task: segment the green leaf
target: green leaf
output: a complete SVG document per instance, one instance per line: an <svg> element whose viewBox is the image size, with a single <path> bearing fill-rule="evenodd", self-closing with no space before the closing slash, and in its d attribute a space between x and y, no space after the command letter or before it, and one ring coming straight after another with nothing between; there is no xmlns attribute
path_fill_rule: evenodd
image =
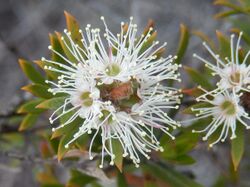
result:
<svg viewBox="0 0 250 187"><path fill-rule="evenodd" d="M201 187L201 185L192 180L185 176L181 174L170 168L164 168L155 164L150 163L141 166L144 172L146 172L151 175L158 179L159 179L164 182L169 186L174 187Z"/></svg>
<svg viewBox="0 0 250 187"><path fill-rule="evenodd" d="M222 59L226 57L230 58L231 57L230 42L226 36L222 33L220 31L216 31L216 33L219 43L219 53Z"/></svg>
<svg viewBox="0 0 250 187"><path fill-rule="evenodd" d="M68 133L69 132L73 131L75 129L80 126L80 124L79 119L76 119L76 120L69 124L63 127L58 129L52 133L52 135L51 139L53 139L61 136Z"/></svg>
<svg viewBox="0 0 250 187"><path fill-rule="evenodd" d="M222 187L226 186L226 181L227 181L226 177L222 175L223 176L219 176L215 183L215 185L214 183L212 187Z"/></svg>
<svg viewBox="0 0 250 187"><path fill-rule="evenodd" d="M70 150L70 148L65 148L65 146L68 142L74 138L73 135L79 130L79 126L77 126L74 128L66 134L63 134L65 135L61 137L63 138L61 138L59 143L57 156L59 161L62 159L66 152ZM67 124L70 125L72 124Z"/></svg>
<svg viewBox="0 0 250 187"><path fill-rule="evenodd" d="M71 177L66 186L70 187L71 185L73 187L77 186L81 187L91 183L97 180L95 179L97 178L95 178L91 176L89 176L75 169L73 169L69 172L71 173Z"/></svg>
<svg viewBox="0 0 250 187"><path fill-rule="evenodd" d="M196 83L204 88L209 89L213 89L212 85L210 83L205 77L205 76L194 69L186 66L184 68L185 70L189 75L192 80Z"/></svg>
<svg viewBox="0 0 250 187"><path fill-rule="evenodd" d="M33 83L44 84L45 84L45 80L41 74L31 65L31 62L29 62L23 59L19 59L19 63L24 73Z"/></svg>
<svg viewBox="0 0 250 187"><path fill-rule="evenodd" d="M59 139L49 139L49 137L47 141L50 143L50 146L55 154L56 153L58 152L59 143Z"/></svg>
<svg viewBox="0 0 250 187"><path fill-rule="evenodd" d="M58 53L63 55L64 53L63 49L61 45L61 43L58 38L57 35L53 34L50 34L49 36L51 45L54 50L58 52ZM58 55L56 53L52 52L52 57L50 58L54 61L59 62L64 64L65 62L65 60ZM54 65L50 64L50 66L56 66L53 64ZM59 66L57 66L55 67L59 68Z"/></svg>
<svg viewBox="0 0 250 187"><path fill-rule="evenodd" d="M34 126L39 116L38 114L27 114L23 120L19 128L19 131L22 131L30 128Z"/></svg>
<svg viewBox="0 0 250 187"><path fill-rule="evenodd" d="M124 174L120 173L118 173L117 178L117 186L122 187L127 187L128 185L126 180Z"/></svg>
<svg viewBox="0 0 250 187"><path fill-rule="evenodd" d="M87 134L83 134L83 135L79 137L76 141L76 146L80 149L78 150L86 151L87 149L88 142L89 140L89 136Z"/></svg>
<svg viewBox="0 0 250 187"><path fill-rule="evenodd" d="M65 148L65 145L73 138L73 134L71 133L64 135L60 140L58 148L58 154L57 152L58 161L60 161L66 153L68 150L69 152L69 148Z"/></svg>
<svg viewBox="0 0 250 187"><path fill-rule="evenodd" d="M42 102L38 105L37 104L36 108L43 109L56 109L63 105L66 98L67 97L55 97L50 99L49 99Z"/></svg>
<svg viewBox="0 0 250 187"><path fill-rule="evenodd" d="M177 57L178 57L175 62L178 64L180 64L181 60L183 57L187 48L189 41L189 32L187 28L184 24L180 24L180 38L177 51Z"/></svg>
<svg viewBox="0 0 250 187"><path fill-rule="evenodd" d="M57 72L51 71L47 69L43 68L46 66L53 66L53 65L48 63L41 60L37 60L35 61L34 61L38 66L46 72L46 75L48 75L48 77L54 80L56 80L59 75Z"/></svg>
<svg viewBox="0 0 250 187"><path fill-rule="evenodd" d="M214 15L214 18L219 19L227 17L238 14L241 14L241 12L234 10L228 10L230 11L226 11L218 13Z"/></svg>
<svg viewBox="0 0 250 187"><path fill-rule="evenodd" d="M236 133L237 137L231 141L231 152L232 160L234 167L235 171L236 171L238 167L243 156L244 150L244 127L243 129L242 125L238 125L237 128Z"/></svg>
<svg viewBox="0 0 250 187"><path fill-rule="evenodd" d="M187 108L186 108L181 112L184 114L194 114L197 112L193 111L192 112L192 108L197 109L199 108L208 107L212 105L208 103L198 103L196 104L195 104Z"/></svg>
<svg viewBox="0 0 250 187"><path fill-rule="evenodd" d="M0 147L1 151L12 151L16 149L22 149L25 145L25 141L24 137L21 133L17 132L13 132L15 133L1 133L0 136L1 142Z"/></svg>
<svg viewBox="0 0 250 187"><path fill-rule="evenodd" d="M216 5L224 6L232 9L238 12L239 13L243 13L248 14L248 12L242 7L241 7L229 2L228 0L217 0L213 3Z"/></svg>
<svg viewBox="0 0 250 187"><path fill-rule="evenodd" d="M145 35L149 32L150 28L154 28L155 23L154 22L152 19L149 19L146 27L144 28L143 35Z"/></svg>
<svg viewBox="0 0 250 187"><path fill-rule="evenodd" d="M161 153L162 157L168 160L172 160L172 161L176 160L176 162L180 162L180 159L178 158L182 156L187 158L185 159L188 159L186 154L194 148L197 144L199 140L199 135L197 134L193 134L191 130L188 128L181 133L181 134L177 136L175 140L173 140L169 138L162 138L161 140L161 144L164 149L164 152Z"/></svg>
<svg viewBox="0 0 250 187"><path fill-rule="evenodd" d="M72 47L68 38L67 37L62 35L61 33L57 32L56 33L56 34L63 50L65 55L64 54L65 58L66 58L73 63L77 63L78 61L75 57L71 52L69 49L69 47L72 51ZM64 40L61 39L63 36Z"/></svg>
<svg viewBox="0 0 250 187"><path fill-rule="evenodd" d="M54 96L49 92L48 91L49 87L39 84L31 84L23 87L22 88L22 89L29 92L35 96L42 98L48 99Z"/></svg>
<svg viewBox="0 0 250 187"><path fill-rule="evenodd" d="M46 111L43 109L39 109L35 107L43 101L45 100L43 99L35 99L30 101L29 101L25 103L19 107L17 112L20 113L40 113Z"/></svg>
<svg viewBox="0 0 250 187"><path fill-rule="evenodd" d="M141 54L149 48L153 43L153 40L154 42L157 36L157 32L155 31L154 31L144 44L142 46L139 52L139 56Z"/></svg>
<svg viewBox="0 0 250 187"><path fill-rule="evenodd" d="M246 24L244 24L250 20L250 18L245 18L247 19L240 19L242 20L236 19L232 19L232 23L234 27L235 28L230 29L231 32L234 32L238 34L241 32L243 32L242 38L247 42L248 46L245 46L244 45L244 50L247 47L248 47L247 51L248 49L249 51L249 40L250 36L249 38L250 31L250 27Z"/></svg>
<svg viewBox="0 0 250 187"><path fill-rule="evenodd" d="M79 32L80 26L79 28L78 20L77 22L76 18L66 11L64 11L65 16L66 20L67 28L71 33L71 36L74 42L78 44L82 49L83 47L83 45L81 41L82 37L80 33Z"/></svg>
<svg viewBox="0 0 250 187"><path fill-rule="evenodd" d="M193 33L192 34L196 35L197 36L202 40L206 42L211 48L213 51L216 51L214 42L213 42L211 38L210 38L202 32L200 31L195 30L191 32Z"/></svg>
<svg viewBox="0 0 250 187"><path fill-rule="evenodd" d="M115 157L114 162L117 167L118 168L120 172L122 172L123 164L123 149L121 143L120 144L119 140L114 139L112 142L113 154L114 152Z"/></svg>
<svg viewBox="0 0 250 187"><path fill-rule="evenodd" d="M175 164L186 165L190 165L195 163L196 162L191 156L184 154L185 155L181 155L174 158L173 159L169 158L167 160L172 163Z"/></svg>

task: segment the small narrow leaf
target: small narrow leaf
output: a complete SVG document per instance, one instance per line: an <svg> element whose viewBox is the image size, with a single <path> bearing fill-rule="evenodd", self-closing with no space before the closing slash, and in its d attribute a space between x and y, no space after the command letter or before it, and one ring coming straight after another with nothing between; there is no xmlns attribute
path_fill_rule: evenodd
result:
<svg viewBox="0 0 250 187"><path fill-rule="evenodd" d="M219 43L219 53L223 58L228 57L228 59L231 55L230 47L230 43L228 39L224 34L219 31L216 31L216 33Z"/></svg>
<svg viewBox="0 0 250 187"><path fill-rule="evenodd" d="M144 44L142 46L139 52L139 54L142 54L144 52L152 45L153 41L155 41L155 40L157 36L157 32L155 31L154 31Z"/></svg>
<svg viewBox="0 0 250 187"><path fill-rule="evenodd" d="M30 128L34 126L39 116L38 114L27 114L23 120L19 128L19 131L22 131Z"/></svg>
<svg viewBox="0 0 250 187"><path fill-rule="evenodd" d="M44 84L45 84L45 80L41 74L31 65L31 62L29 62L23 59L19 59L19 63L22 69L25 74L33 83Z"/></svg>
<svg viewBox="0 0 250 187"><path fill-rule="evenodd" d="M195 163L195 161L191 156L187 155L183 154L185 155L181 155L174 158L173 159L169 158L167 160L173 164L184 165L190 165Z"/></svg>
<svg viewBox="0 0 250 187"><path fill-rule="evenodd" d="M73 63L77 63L78 61L74 55L73 55L71 51L72 51L72 47L68 38L66 37L61 36L63 35L61 33L57 32L56 33L56 34L58 38L58 40L60 43L65 55L64 54L65 58L66 58ZM64 40L60 39L63 37L64 38Z"/></svg>
<svg viewBox="0 0 250 187"><path fill-rule="evenodd" d="M244 127L243 129L242 125L237 124L238 126L236 132L237 137L236 138L232 140L231 145L231 152L232 160L234 167L235 171L236 171L239 165L243 155L244 151Z"/></svg>
<svg viewBox="0 0 250 187"><path fill-rule="evenodd" d="M181 60L183 57L187 48L189 41L189 32L187 28L184 24L181 24L180 27L180 38L177 51L177 57L178 57L175 62L178 64L180 64Z"/></svg>
<svg viewBox="0 0 250 187"><path fill-rule="evenodd" d="M242 7L236 5L227 0L217 0L213 3L216 5L224 6L232 9L240 13L243 13L248 14L248 12Z"/></svg>
<svg viewBox="0 0 250 187"><path fill-rule="evenodd" d="M61 160L66 153L67 152L71 149L70 148L66 148L65 145L71 140L74 138L74 134L79 130L79 126L79 125L75 127L77 128L73 128L70 132L69 130L66 135L65 133L60 140L58 148L58 151L57 156L59 161ZM70 125L72 124L67 124Z"/></svg>
<svg viewBox="0 0 250 187"><path fill-rule="evenodd" d="M66 19L67 29L71 32L71 36L74 42L78 44L81 47L83 47L83 45L81 41L82 37L79 31L80 28L77 20L76 19L76 18L66 11L64 11L64 12Z"/></svg>
<svg viewBox="0 0 250 187"><path fill-rule="evenodd" d="M52 133L52 135L51 139L53 139L61 136L67 134L67 133L72 131L81 125L78 125L82 123L79 123L79 120L76 121L75 121L61 128L60 128Z"/></svg>
<svg viewBox="0 0 250 187"><path fill-rule="evenodd" d="M196 112L191 109L194 108L194 109L197 108L209 107L211 105L208 103L198 103L196 104L195 104L189 107L185 108L182 112L184 114L195 114Z"/></svg>
<svg viewBox="0 0 250 187"><path fill-rule="evenodd" d="M154 28L155 22L154 24L154 20L150 19L149 18L147 25L144 29L143 34L145 35L149 32L150 28Z"/></svg>
<svg viewBox="0 0 250 187"><path fill-rule="evenodd" d="M176 187L201 187L201 185L195 182L194 181L170 168L164 168L155 164L153 164L149 163L151 164L146 164L142 165L142 169L149 174L159 179L163 182L165 182L167 186Z"/></svg>
<svg viewBox="0 0 250 187"><path fill-rule="evenodd" d="M56 97L49 99L42 102L38 105L37 104L36 108L43 109L56 109L64 104L64 102L66 98L64 97Z"/></svg>
<svg viewBox="0 0 250 187"><path fill-rule="evenodd" d="M122 187L127 187L128 185L125 177L124 174L120 173L118 173L117 180L117 186Z"/></svg>
<svg viewBox="0 0 250 187"><path fill-rule="evenodd" d="M46 85L36 84L32 84L22 87L22 89L29 92L35 96L42 98L48 99L52 97L53 96L52 94L48 92L49 87L45 86Z"/></svg>
<svg viewBox="0 0 250 187"><path fill-rule="evenodd" d="M73 138L73 134L71 133L67 134L69 135L64 135L60 140L58 148L58 154L57 152L58 161L60 161L69 149L64 147L66 146L65 145Z"/></svg>
<svg viewBox="0 0 250 187"><path fill-rule="evenodd" d="M211 89L213 88L211 84L204 76L204 75L195 70L195 69L185 66L184 68L185 70L189 75L192 80L199 85L207 89Z"/></svg>
<svg viewBox="0 0 250 187"><path fill-rule="evenodd" d="M120 172L122 172L123 164L123 149L119 141L120 140L113 140L112 143L113 153L114 151L115 157L114 162L117 167L118 168Z"/></svg>
<svg viewBox="0 0 250 187"><path fill-rule="evenodd" d="M66 186L69 187L80 187L85 186L97 180L95 179L97 178L95 178L91 176L89 176L77 170L73 169L70 173L71 173L71 177L69 181L67 182Z"/></svg>
<svg viewBox="0 0 250 187"><path fill-rule="evenodd" d="M214 15L214 18L219 19L227 17L238 14L242 13L241 12L234 10L228 10L230 11L226 11L218 13Z"/></svg>
<svg viewBox="0 0 250 187"><path fill-rule="evenodd" d="M20 113L40 113L46 111L43 109L39 109L35 107L43 101L45 100L43 99L34 99L36 100L32 100L27 102L20 106L17 112Z"/></svg>
<svg viewBox="0 0 250 187"><path fill-rule="evenodd" d="M64 53L60 42L57 36L58 35L52 34L49 35L51 45L53 49L59 53L59 54L63 54ZM65 60L58 55L56 53L52 52L52 58L50 58L54 61L62 63L65 63Z"/></svg>
<svg viewBox="0 0 250 187"><path fill-rule="evenodd" d="M53 79L53 80L57 79L58 75L59 77L58 73L57 73L53 71L53 72L44 68L46 65L50 65L49 64L45 62L40 60L36 60L35 62L34 60L35 64L36 64L43 70L45 71L49 78Z"/></svg>
<svg viewBox="0 0 250 187"><path fill-rule="evenodd" d="M202 40L206 42L211 48L213 51L216 51L214 42L213 42L211 38L210 38L202 32L200 31L195 30L191 32L193 33L192 34L196 35L197 36Z"/></svg>

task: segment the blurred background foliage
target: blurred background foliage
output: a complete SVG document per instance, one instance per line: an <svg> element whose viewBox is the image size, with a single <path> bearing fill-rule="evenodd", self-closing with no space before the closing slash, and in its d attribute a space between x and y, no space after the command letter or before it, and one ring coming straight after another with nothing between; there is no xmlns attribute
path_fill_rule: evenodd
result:
<svg viewBox="0 0 250 187"><path fill-rule="evenodd" d="M134 15L142 30L150 18L154 18L159 41L168 41L167 54L171 53L179 56L177 63L183 64L184 68L183 77L184 81L178 86L184 89L184 95L183 106L178 113L170 113L177 119L184 119L189 117L190 111L188 107L195 103L193 96L198 95L196 86L201 85L209 89L213 88L213 80L203 65L192 58L192 53L198 51L209 57L204 49L200 49L202 41L206 41L215 51L223 56L228 56L229 33L245 32L243 36L244 41L242 54L250 49L250 30L249 21L250 1L246 0L230 1L222 0L202 2L193 0L189 2L180 0L174 1L159 1L157 6L154 1L124 1L118 2L108 1L70 1L66 2L36 1L28 0L23 3L16 1L7 1L1 0L1 14L0 23L4 27L0 29L1 45L1 75L2 89L0 125L0 186L6 187L15 186L34 186L51 187L112 186L179 187L212 186L216 187L227 186L250 186L249 175L250 171L249 133L237 139L236 146L232 146L230 141L209 149L207 143L201 141L201 135L190 133L193 128L206 124L206 120L200 120L176 132L176 140L172 141L166 136L161 136L161 143L166 151L162 153L153 153L150 161L143 161L140 168L136 169L129 161L124 160L116 163L119 168L108 166L102 170L97 167L99 158L98 153L93 161L89 161L87 153L86 138L80 139L72 149L67 152L62 145L67 137L59 138L60 134L52 135L48 119L50 113L44 111L52 107L48 101L51 97L47 90L42 73L38 67L44 65L37 59L35 63L22 58L33 60L38 58L47 53L46 47L50 42L55 46L57 42L54 30L62 31L65 26L63 14L63 8L75 16L79 22L80 27L84 27L88 23L99 25L99 17L103 14L114 30L124 18ZM23 89L28 90L37 97L18 91L22 85L28 84ZM68 30L71 30L72 17L66 13ZM25 74L31 81L27 83L27 78L22 77L21 68ZM18 68L16 61L21 57ZM46 41L47 33L52 33ZM37 108L37 106L42 103L42 107Z"/></svg>

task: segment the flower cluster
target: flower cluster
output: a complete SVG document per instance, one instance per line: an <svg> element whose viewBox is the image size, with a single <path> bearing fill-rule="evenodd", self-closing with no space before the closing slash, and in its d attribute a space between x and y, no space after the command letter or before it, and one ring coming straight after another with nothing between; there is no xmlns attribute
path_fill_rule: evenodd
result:
<svg viewBox="0 0 250 187"><path fill-rule="evenodd" d="M236 49L234 43L234 35L231 35L230 47L231 51L231 57L223 60L216 54L212 51L206 43L203 44L207 50L215 60L215 64L214 64L195 54L193 56L198 59L205 63L206 67L207 67L212 71L212 75L219 77L219 81L217 84L217 88L211 91L208 91L203 88L199 86L199 88L205 93L195 99L199 102L202 102L206 104L206 106L201 108L191 108L195 113L196 111L197 119L212 117L211 123L204 129L200 131L193 130L193 132L207 132L206 136L202 139L207 140L217 129L221 130L219 137L214 142L209 145L212 146L220 141L224 142L230 130L231 130L231 139L236 138L236 129L240 122L243 125L248 129L250 128L247 124L246 121L250 120L246 102L250 101L249 100L250 86L250 66L247 62L248 58L250 54L250 50L242 60L240 60L240 42L242 35L242 31L236 43Z"/></svg>
<svg viewBox="0 0 250 187"><path fill-rule="evenodd" d="M85 133L92 134L92 139L89 146L89 157L93 160L92 150L93 142L97 136L101 136L102 146L100 167L103 167L105 155L109 155L111 159L109 164L113 165L115 157L113 143L118 141L123 149L123 157L129 156L137 167L140 162L140 154L149 159L149 154L152 150L159 151L164 151L154 133L154 129L159 129L174 139L174 136L170 134L169 128L176 129L180 124L169 117L167 113L170 109L177 109L180 102L181 95L178 89L164 85L164 81L169 80L175 80L180 81L177 71L179 66L173 62L176 56L168 56L167 58L159 57L158 52L162 50L167 44L159 45L158 41L151 41L153 32L153 28L150 27L144 34L138 36L137 31L137 25L133 23L133 17L128 24L121 22L121 32L115 36L108 28L103 17L102 18L105 28L104 39L100 33L100 29L94 29L88 24L84 31L79 30L81 37L81 43L74 41L72 33L66 30L64 36L61 37L61 41L66 47L72 59L69 59L51 46L48 47L52 52L60 57L65 63L59 61L49 60L42 57L42 61L47 64L44 68L58 74L57 81L48 80L45 82L52 86L48 91L54 94L66 94L67 96L62 105L54 111L50 118L50 122L52 123L71 111L74 114L64 123L52 130L55 131L68 125L79 117L84 120L79 129L65 146L67 148L77 139Z"/></svg>

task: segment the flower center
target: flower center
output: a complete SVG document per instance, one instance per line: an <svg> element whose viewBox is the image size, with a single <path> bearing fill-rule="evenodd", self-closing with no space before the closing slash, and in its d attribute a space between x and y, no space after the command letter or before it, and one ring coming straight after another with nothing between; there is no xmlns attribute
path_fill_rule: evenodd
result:
<svg viewBox="0 0 250 187"><path fill-rule="evenodd" d="M103 101L110 101L117 111L123 111L129 113L131 112L131 109L133 105L141 101L140 97L137 94L137 90L138 90L140 86L138 82L135 80L133 79L127 82L114 81L112 84L108 85L106 85L104 84L99 87L101 93L100 96Z"/></svg>
<svg viewBox="0 0 250 187"><path fill-rule="evenodd" d="M108 65L105 70L107 75L111 76L115 76L119 74L121 70L119 66L117 64L111 63L113 64Z"/></svg>
<svg viewBox="0 0 250 187"><path fill-rule="evenodd" d="M235 82L236 84L240 83L241 75L239 71L236 71L236 72L230 75L231 82L234 84Z"/></svg>
<svg viewBox="0 0 250 187"><path fill-rule="evenodd" d="M90 96L90 92L83 92L80 97L82 101L83 106L89 107L90 106L93 104L93 100Z"/></svg>
<svg viewBox="0 0 250 187"><path fill-rule="evenodd" d="M230 115L234 115L236 112L236 108L234 104L235 103L233 103L230 101L227 100L223 102L220 106L220 108L221 108L224 113L225 111L225 114Z"/></svg>

